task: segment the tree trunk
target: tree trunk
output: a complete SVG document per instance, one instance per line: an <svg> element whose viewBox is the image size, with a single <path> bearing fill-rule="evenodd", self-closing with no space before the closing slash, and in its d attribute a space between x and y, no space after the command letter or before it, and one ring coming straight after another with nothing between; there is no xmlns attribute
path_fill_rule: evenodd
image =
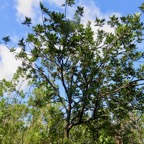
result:
<svg viewBox="0 0 144 144"><path fill-rule="evenodd" d="M70 129L67 127L65 127L64 132L64 138L68 140L69 139L69 135Z"/></svg>
<svg viewBox="0 0 144 144"><path fill-rule="evenodd" d="M115 138L116 142L116 144L122 144L122 140L120 136L116 136Z"/></svg>

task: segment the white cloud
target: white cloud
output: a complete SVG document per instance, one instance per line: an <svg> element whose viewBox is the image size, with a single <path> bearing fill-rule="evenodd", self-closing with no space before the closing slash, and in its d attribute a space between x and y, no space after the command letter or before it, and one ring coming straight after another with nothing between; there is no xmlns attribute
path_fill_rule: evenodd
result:
<svg viewBox="0 0 144 144"><path fill-rule="evenodd" d="M94 25L94 22L96 17L101 18L106 18L104 19L108 20L110 16L115 15L119 17L121 16L121 14L117 12L101 12L100 8L99 8L95 5L94 1L90 1L86 3L87 2L82 2L82 0L81 0L79 4L80 6L81 4L84 8L84 15L82 19L82 22L85 26L89 20L90 21L92 22L92 28L96 33L97 29ZM114 32L114 29L109 26L110 25L105 24L102 29L107 32Z"/></svg>
<svg viewBox="0 0 144 144"><path fill-rule="evenodd" d="M46 0L49 2L47 3L53 4L57 6L60 6L65 3L65 0Z"/></svg>
<svg viewBox="0 0 144 144"><path fill-rule="evenodd" d="M68 18L72 18L74 15L74 13L76 9L77 4L79 6L85 7L84 8L84 14L81 21L82 23L82 24L86 25L88 21L91 21L91 25L94 32L98 31L96 30L98 29L94 26L94 22L96 18L96 17L101 18L106 18L104 19L108 20L110 16L115 15L119 17L121 16L121 14L117 12L110 11L102 12L100 8L95 4L94 0L86 1L88 0L78 0L78 3L77 1L76 6L70 7L67 8L67 16ZM111 28L109 25L105 24L102 29L107 32L114 32L114 28ZM48 0L48 2L50 2L60 7L62 5L57 1L59 0ZM63 4L64 2L64 0L63 0Z"/></svg>
<svg viewBox="0 0 144 144"><path fill-rule="evenodd" d="M0 79L1 81L4 77L7 80L11 80L19 65L20 67L21 65L22 64L20 60L16 60L16 59L13 53L10 52L8 48L4 45L0 45ZM25 77L20 77L18 81L17 82L16 88L19 90L26 90L26 89L28 85L28 80L25 79ZM16 52L20 52L20 50L22 49L18 48L17 47Z"/></svg>
<svg viewBox="0 0 144 144"><path fill-rule="evenodd" d="M23 21L25 16L32 18L32 20L36 21L35 20L37 19L37 15L39 15L39 9L38 11L40 0L15 0L16 4L15 8L16 6L18 20L22 21L22 19Z"/></svg>
<svg viewBox="0 0 144 144"><path fill-rule="evenodd" d="M25 17L26 16L32 18L32 19L34 23L38 23L41 22L42 18L41 20L41 14L39 6L40 1L42 2L44 1L48 3L49 6L49 4L54 5L59 7L66 2L64 1L66 0L15 0L15 5L16 3L15 8L16 8L18 21L23 21Z"/></svg>
<svg viewBox="0 0 144 144"><path fill-rule="evenodd" d="M65 0L14 0L16 1L16 4L17 16L20 21L24 20L25 15L26 16L32 18L33 22L36 23L34 22L38 23L41 22L41 15L40 11L39 6L40 1L46 2L48 5L48 7L50 3L50 5L54 5L62 8L61 5L65 3ZM84 7L84 17L82 19L82 23L85 24L89 21L94 21L96 17L108 19L109 17L110 16L114 14L117 16L119 16L122 14L115 12L102 12L96 5L94 1L95 0L86 1L88 0L78 0L78 2L76 2L76 4ZM73 16L75 9L74 7L68 7L67 10L67 16L69 17L73 17ZM114 30L107 25L105 25L103 29L108 32L113 32ZM96 30L93 25L92 27L94 28L93 30Z"/></svg>
<svg viewBox="0 0 144 144"><path fill-rule="evenodd" d="M16 71L18 67L19 66L21 65L21 61L15 59L14 55L12 54L6 46L2 45L0 45L0 80L4 78L7 78L5 79L9 80L11 79L13 75Z"/></svg>

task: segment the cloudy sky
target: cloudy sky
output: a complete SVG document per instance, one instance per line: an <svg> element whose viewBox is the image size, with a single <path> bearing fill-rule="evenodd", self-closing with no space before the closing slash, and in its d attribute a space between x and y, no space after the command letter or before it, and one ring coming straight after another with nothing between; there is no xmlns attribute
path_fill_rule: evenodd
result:
<svg viewBox="0 0 144 144"><path fill-rule="evenodd" d="M27 27L21 24L23 21L25 16L30 17L31 17L34 24L42 22L41 21L41 15L39 7L39 4L40 0L0 0L0 79L5 78L10 79L17 68L20 64L20 61L16 61L13 56L5 46L2 41L2 37L9 35L10 36L12 41L11 46L16 46L18 39L24 36L25 36L28 31ZM76 0L76 4L84 6L85 10L84 18L83 19L83 23L86 23L88 19L89 20L94 20L95 16L107 18L111 15L114 14L119 16L123 15L132 14L139 11L138 7L142 4L143 0ZM42 0L42 1L49 9L58 11L60 12L65 10L60 6L64 3L65 0ZM105 26L105 30L109 31L113 31L107 26ZM68 12L69 16L72 13L73 9L72 7Z"/></svg>

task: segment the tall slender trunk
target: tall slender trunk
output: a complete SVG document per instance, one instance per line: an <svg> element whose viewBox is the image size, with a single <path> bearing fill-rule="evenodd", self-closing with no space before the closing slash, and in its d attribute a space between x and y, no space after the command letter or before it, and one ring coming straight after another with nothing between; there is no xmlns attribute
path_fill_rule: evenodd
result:
<svg viewBox="0 0 144 144"><path fill-rule="evenodd" d="M69 107L68 108L66 122L64 132L64 138L68 140L69 139L70 131L71 127L70 129L70 125L71 111L71 96L69 99Z"/></svg>

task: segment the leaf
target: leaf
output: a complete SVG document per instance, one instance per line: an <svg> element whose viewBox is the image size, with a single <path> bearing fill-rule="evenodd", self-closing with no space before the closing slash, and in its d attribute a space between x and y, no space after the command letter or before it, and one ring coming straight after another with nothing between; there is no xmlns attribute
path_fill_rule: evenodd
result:
<svg viewBox="0 0 144 144"><path fill-rule="evenodd" d="M66 4L67 2L68 6L73 6L71 5L75 4L74 0L66 0Z"/></svg>
<svg viewBox="0 0 144 144"><path fill-rule="evenodd" d="M4 36L2 40L6 43L10 42L10 37L8 36L5 37Z"/></svg>
<svg viewBox="0 0 144 144"><path fill-rule="evenodd" d="M98 19L96 16L95 25L96 26L102 27L104 25L105 21L105 19Z"/></svg>
<svg viewBox="0 0 144 144"><path fill-rule="evenodd" d="M84 11L84 7L82 7L78 6L76 12L78 15L83 16Z"/></svg>
<svg viewBox="0 0 144 144"><path fill-rule="evenodd" d="M139 8L144 14L144 4L143 2Z"/></svg>
<svg viewBox="0 0 144 144"><path fill-rule="evenodd" d="M107 23L112 27L114 27L118 25L119 23L119 18L114 15L108 18L110 18L110 19Z"/></svg>
<svg viewBox="0 0 144 144"><path fill-rule="evenodd" d="M31 18L25 17L24 23L23 21L22 24L27 25L29 27L31 23Z"/></svg>
<svg viewBox="0 0 144 144"><path fill-rule="evenodd" d="M43 13L50 14L48 9L41 3L43 2L40 2L40 7Z"/></svg>
<svg viewBox="0 0 144 144"><path fill-rule="evenodd" d="M25 44L24 39L23 37L20 41L19 39L18 46L22 47L25 52Z"/></svg>

